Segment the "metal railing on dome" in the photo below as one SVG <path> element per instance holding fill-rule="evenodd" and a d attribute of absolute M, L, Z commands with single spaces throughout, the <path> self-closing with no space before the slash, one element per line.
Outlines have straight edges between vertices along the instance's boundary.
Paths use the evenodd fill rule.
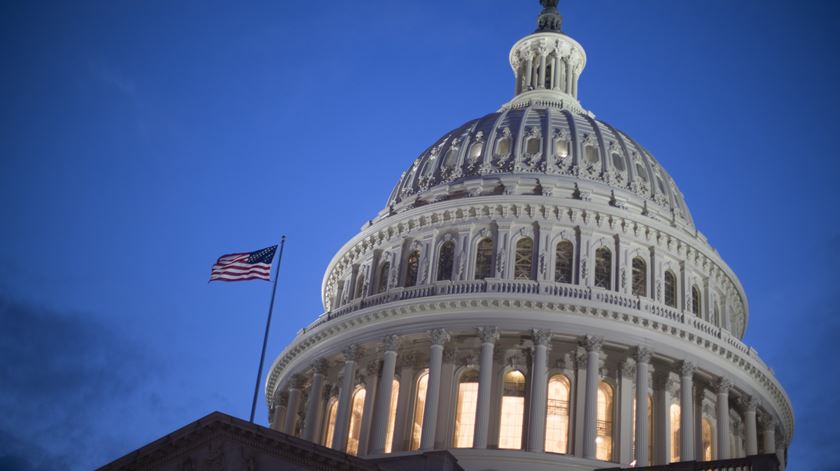
<path fill-rule="evenodd" d="M 678 462 L 665 465 L 660 465 L 641 467 L 620 467 L 602 468 L 595 471 L 621 471 L 625 470 L 644 471 L 779 471 L 779 460 L 775 454 L 764 454 L 732 459 L 707 461 L 690 461 Z"/>

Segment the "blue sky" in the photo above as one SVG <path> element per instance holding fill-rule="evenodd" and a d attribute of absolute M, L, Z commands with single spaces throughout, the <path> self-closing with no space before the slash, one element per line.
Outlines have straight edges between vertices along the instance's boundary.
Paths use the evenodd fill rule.
<path fill-rule="evenodd" d="M 216 409 L 247 418 L 270 288 L 268 283 L 207 284 L 210 265 L 221 253 L 262 248 L 288 235 L 269 350 L 269 364 L 300 328 L 319 315 L 322 273 L 335 251 L 381 208 L 400 174 L 420 152 L 448 130 L 494 110 L 511 96 L 514 81 L 506 58 L 511 44 L 534 29 L 537 1 L 279 2 L 151 1 L 138 2 L 3 2 L 0 6 L 0 228 L 0 450 L 0 469 L 85 469 L 101 465 Z M 669 1 L 561 1 L 566 31 L 585 47 L 589 61 L 579 84 L 582 105 L 645 145 L 676 179 L 700 228 L 739 276 L 748 294 L 752 315 L 745 340 L 773 367 L 793 400 L 798 425 L 788 470 L 835 469 L 840 460 L 838 352 L 833 337 L 840 333 L 836 266 L 840 265 L 840 203 L 837 137 L 840 2 L 755 0 Z M 265 424 L 266 412 L 261 399 L 257 418 Z"/>

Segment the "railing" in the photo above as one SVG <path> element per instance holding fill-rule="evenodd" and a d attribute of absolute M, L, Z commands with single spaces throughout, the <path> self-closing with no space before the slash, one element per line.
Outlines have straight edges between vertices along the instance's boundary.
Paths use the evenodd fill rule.
<path fill-rule="evenodd" d="M 605 468 L 599 469 L 595 471 L 620 471 L 624 470 L 645 471 L 779 471 L 779 462 L 776 454 L 764 454 L 762 455 L 755 455 L 742 458 L 708 461 L 689 461 L 673 463 L 666 465 L 661 465 L 630 468 L 632 467 L 623 468 L 619 467 Z"/>

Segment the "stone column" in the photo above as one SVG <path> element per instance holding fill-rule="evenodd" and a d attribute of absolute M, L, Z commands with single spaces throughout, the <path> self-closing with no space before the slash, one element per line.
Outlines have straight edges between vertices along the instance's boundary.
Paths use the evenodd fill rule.
<path fill-rule="evenodd" d="M 636 361 L 636 415 L 635 419 L 636 423 L 635 431 L 636 453 L 636 466 L 642 467 L 650 464 L 651 457 L 649 455 L 649 438 L 648 409 L 648 396 L 649 366 L 651 351 L 645 347 L 639 346 L 634 352 L 634 358 Z"/>
<path fill-rule="evenodd" d="M 568 94 L 572 94 L 572 84 L 571 86 L 572 79 L 571 62 L 568 57 L 564 59 L 565 66 L 564 68 L 566 73 L 565 75 L 564 92 Z"/>
<path fill-rule="evenodd" d="M 349 427 L 349 420 L 352 406 L 351 402 L 355 376 L 356 362 L 361 351 L 357 345 L 351 345 L 342 352 L 345 359 L 345 364 L 343 369 L 338 398 L 338 406 L 336 417 L 335 429 L 333 435 L 333 442 L 331 448 L 341 451 L 345 451 Z"/>
<path fill-rule="evenodd" d="M 539 53 L 540 61 L 539 70 L 538 83 L 536 89 L 545 89 L 546 67 L 546 61 L 547 57 L 546 56 L 547 52 L 544 48 L 540 48 Z"/>
<path fill-rule="evenodd" d="M 781 443 L 779 443 L 776 449 L 776 455 L 778 459 L 779 463 L 779 470 L 784 471 L 786 466 L 786 450 L 785 446 Z"/>
<path fill-rule="evenodd" d="M 687 361 L 683 361 L 680 366 L 680 461 L 691 461 L 695 459 L 694 426 L 693 375 L 696 368 L 693 363 Z"/>
<path fill-rule="evenodd" d="M 433 449 L 434 445 L 437 422 L 437 415 L 440 386 L 444 344 L 449 340 L 450 336 L 444 329 L 435 329 L 430 333 L 432 341 L 429 365 L 429 376 L 428 380 L 426 401 L 425 405 L 420 449 L 424 451 Z"/>
<path fill-rule="evenodd" d="M 492 377 L 494 346 L 499 337 L 498 328 L 494 326 L 478 327 L 478 333 L 481 340 L 481 346 L 479 362 L 480 366 L 479 373 L 479 385 L 477 401 L 474 434 L 474 441 L 473 448 L 487 448 L 491 399 Z"/>
<path fill-rule="evenodd" d="M 716 459 L 721 460 L 730 458 L 730 445 L 729 440 L 730 436 L 729 415 L 729 392 L 731 385 L 730 381 L 726 378 L 722 378 L 716 383 L 717 402 L 716 406 L 717 412 L 717 454 Z"/>
<path fill-rule="evenodd" d="M 360 426 L 360 432 L 358 452 L 358 456 L 366 456 L 369 448 L 370 436 L 372 425 L 374 408 L 377 401 L 377 388 L 380 365 L 378 360 L 367 362 L 364 378 L 366 392 L 364 401 L 362 418 Z"/>
<path fill-rule="evenodd" d="M 390 335 L 384 339 L 384 350 L 382 371 L 379 383 L 378 399 L 375 404 L 374 421 L 371 447 L 371 454 L 381 454 L 385 453 L 386 443 L 385 443 L 390 415 L 390 406 L 392 398 L 392 387 L 394 378 L 396 363 L 399 336 L 395 335 Z"/>
<path fill-rule="evenodd" d="M 526 67 L 525 70 L 525 81 L 523 87 L 523 92 L 526 92 L 532 89 L 533 63 L 533 52 L 529 50 L 525 54 Z"/>
<path fill-rule="evenodd" d="M 618 462 L 626 464 L 633 461 L 633 442 L 634 438 L 633 431 L 634 420 L 633 411 L 634 390 L 635 362 L 629 358 L 622 362 L 620 366 L 619 389 L 620 398 L 619 401 L 619 441 Z"/>
<path fill-rule="evenodd" d="M 750 456 L 758 454 L 758 448 L 757 429 L 756 416 L 757 400 L 750 395 L 743 399 L 745 427 L 745 447 L 746 455 Z"/>
<path fill-rule="evenodd" d="M 320 358 L 313 363 L 313 373 L 311 386 L 307 401 L 302 438 L 311 442 L 315 442 L 315 436 L 319 419 L 319 411 L 321 408 L 325 375 L 328 365 L 326 359 Z"/>
<path fill-rule="evenodd" d="M 775 444 L 775 421 L 765 415 L 762 425 L 762 453 L 766 454 L 775 453 L 776 449 Z"/>
<path fill-rule="evenodd" d="M 584 348 L 581 345 L 575 352 L 575 379 L 573 383 L 574 393 L 573 398 L 574 402 L 574 406 L 571 411 L 570 419 L 574 424 L 572 436 L 570 438 L 570 444 L 573 444 L 572 450 L 575 456 L 579 457 L 583 457 L 584 425 L 584 415 L 586 391 L 586 359 L 587 355 Z"/>
<path fill-rule="evenodd" d="M 695 385 L 694 398 L 694 433 L 695 459 L 698 461 L 704 461 L 704 453 L 702 431 L 703 407 L 703 400 L 705 396 L 705 388 L 704 384 L 698 381 Z"/>
<path fill-rule="evenodd" d="M 586 374 L 585 407 L 584 408 L 583 457 L 587 459 L 596 459 L 597 417 L 597 395 L 600 379 L 600 363 L 601 349 L 603 342 L 603 337 L 595 337 L 587 335 L 583 340 L 583 345 L 587 351 Z"/>
<path fill-rule="evenodd" d="M 416 395 L 415 366 L 416 356 L 414 352 L 409 352 L 399 355 L 400 394 L 399 392 L 398 400 L 392 451 L 403 451 L 408 450 L 410 444 L 409 442 L 411 435 L 410 429 L 413 418 L 410 414 L 415 395 Z"/>
<path fill-rule="evenodd" d="M 280 394 L 278 401 L 278 404 L 276 408 L 275 414 L 276 430 L 280 431 L 282 432 L 285 428 L 285 420 L 288 402 L 288 393 L 289 392 L 285 391 Z"/>
<path fill-rule="evenodd" d="M 298 416 L 297 412 L 299 408 L 302 394 L 301 389 L 303 382 L 303 377 L 297 374 L 292 376 L 290 380 L 288 405 L 283 428 L 283 432 L 287 434 L 294 435 L 295 427 Z"/>
<path fill-rule="evenodd" d="M 529 428 L 527 450 L 533 452 L 543 452 L 545 448 L 545 436 L 548 380 L 547 375 L 547 354 L 551 340 L 551 332 L 547 330 L 532 329 L 532 336 L 534 347 L 534 353 L 531 394 L 528 426 Z"/>

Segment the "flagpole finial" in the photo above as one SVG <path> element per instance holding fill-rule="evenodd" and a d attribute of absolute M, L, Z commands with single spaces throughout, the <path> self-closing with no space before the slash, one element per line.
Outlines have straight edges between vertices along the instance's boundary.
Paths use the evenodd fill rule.
<path fill-rule="evenodd" d="M 538 18 L 536 32 L 561 32 L 562 21 L 562 17 L 556 8 L 559 0 L 540 0 L 540 4 L 544 7 Z"/>

